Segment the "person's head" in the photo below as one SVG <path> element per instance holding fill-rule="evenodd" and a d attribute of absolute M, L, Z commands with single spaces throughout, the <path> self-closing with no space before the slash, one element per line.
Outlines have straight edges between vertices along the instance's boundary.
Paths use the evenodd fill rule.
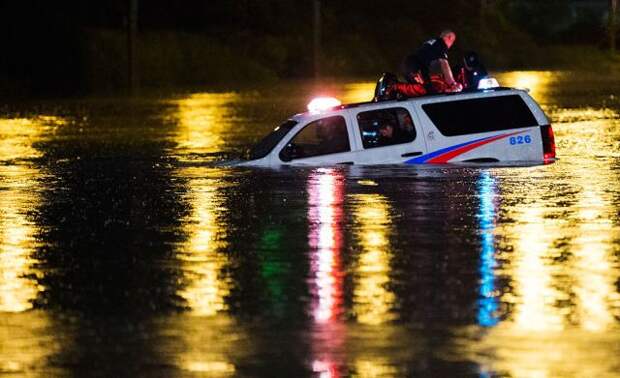
<path fill-rule="evenodd" d="M 413 122 L 411 117 L 409 113 L 408 112 L 404 112 L 400 121 L 401 127 L 403 129 L 408 129 L 413 126 Z"/>
<path fill-rule="evenodd" d="M 382 125 L 379 130 L 380 135 L 385 138 L 391 138 L 393 137 L 394 129 L 393 125 L 389 123 L 386 123 Z"/>
<path fill-rule="evenodd" d="M 465 68 L 471 71 L 476 69 L 480 67 L 480 62 L 478 56 L 475 52 L 467 52 L 464 56 L 463 60 Z"/>
<path fill-rule="evenodd" d="M 449 49 L 452 46 L 456 39 L 456 35 L 453 31 L 449 30 L 445 30 L 441 32 L 440 37 L 444 42 Z"/>

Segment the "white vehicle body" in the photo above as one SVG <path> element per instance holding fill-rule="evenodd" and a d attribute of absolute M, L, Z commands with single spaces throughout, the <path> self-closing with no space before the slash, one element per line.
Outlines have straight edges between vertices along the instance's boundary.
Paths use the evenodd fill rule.
<path fill-rule="evenodd" d="M 456 94 L 427 96 L 407 99 L 336 106 L 321 112 L 308 112 L 294 116 L 257 146 L 251 154 L 252 159 L 240 165 L 272 166 L 276 165 L 395 164 L 417 164 L 519 162 L 547 162 L 555 160 L 555 146 L 549 121 L 539 106 L 526 91 L 507 88 Z M 340 144 L 323 150 L 320 144 L 334 144 L 333 139 L 341 139 Z M 330 132 L 338 130 L 337 137 L 322 135 Z M 393 139 L 395 126 L 398 132 L 398 139 Z"/>

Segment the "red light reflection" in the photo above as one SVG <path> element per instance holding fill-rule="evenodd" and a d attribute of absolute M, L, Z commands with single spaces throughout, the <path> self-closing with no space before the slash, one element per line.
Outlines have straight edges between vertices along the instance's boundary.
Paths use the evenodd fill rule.
<path fill-rule="evenodd" d="M 334 170 L 319 170 L 310 176 L 308 185 L 309 201 L 308 221 L 310 226 L 309 231 L 309 240 L 312 278 L 311 291 L 313 295 L 312 312 L 315 320 L 319 323 L 324 323 L 337 318 L 342 312 L 343 273 L 341 260 L 343 203 L 344 197 L 344 181 L 341 173 Z"/>
<path fill-rule="evenodd" d="M 339 377 L 339 366 L 342 366 L 342 345 L 344 341 L 344 328 L 336 321 L 343 312 L 343 279 L 344 275 L 341 256 L 343 233 L 342 225 L 344 194 L 344 177 L 339 171 L 328 169 L 318 169 L 310 175 L 308 184 L 309 202 L 308 218 L 309 226 L 310 270 L 310 291 L 312 296 L 311 307 L 312 315 L 317 325 L 313 333 L 313 354 L 312 369 L 320 377 L 330 378 Z"/>

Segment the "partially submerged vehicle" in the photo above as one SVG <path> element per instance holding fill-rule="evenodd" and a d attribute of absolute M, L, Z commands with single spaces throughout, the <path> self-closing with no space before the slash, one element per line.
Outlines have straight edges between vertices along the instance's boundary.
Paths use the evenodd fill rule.
<path fill-rule="evenodd" d="M 500 87 L 493 80 L 483 81 L 481 89 L 461 93 L 439 94 L 396 100 L 384 100 L 342 105 L 329 98 L 316 99 L 309 106 L 309 111 L 291 117 L 250 150 L 249 160 L 240 165 L 271 166 L 278 165 L 397 164 L 488 163 L 547 163 L 555 161 L 555 146 L 553 130 L 548 119 L 536 101 L 524 90 Z"/>

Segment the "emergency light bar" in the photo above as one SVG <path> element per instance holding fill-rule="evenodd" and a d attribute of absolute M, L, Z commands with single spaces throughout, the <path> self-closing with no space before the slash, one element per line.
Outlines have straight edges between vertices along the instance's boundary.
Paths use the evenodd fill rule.
<path fill-rule="evenodd" d="M 498 82 L 495 78 L 491 77 L 487 77 L 487 78 L 480 79 L 477 89 L 482 90 L 496 88 L 500 87 Z"/>
<path fill-rule="evenodd" d="M 327 110 L 334 107 L 341 105 L 341 101 L 335 98 L 331 97 L 317 97 L 312 100 L 307 106 L 308 110 L 313 113 L 319 113 Z"/>

